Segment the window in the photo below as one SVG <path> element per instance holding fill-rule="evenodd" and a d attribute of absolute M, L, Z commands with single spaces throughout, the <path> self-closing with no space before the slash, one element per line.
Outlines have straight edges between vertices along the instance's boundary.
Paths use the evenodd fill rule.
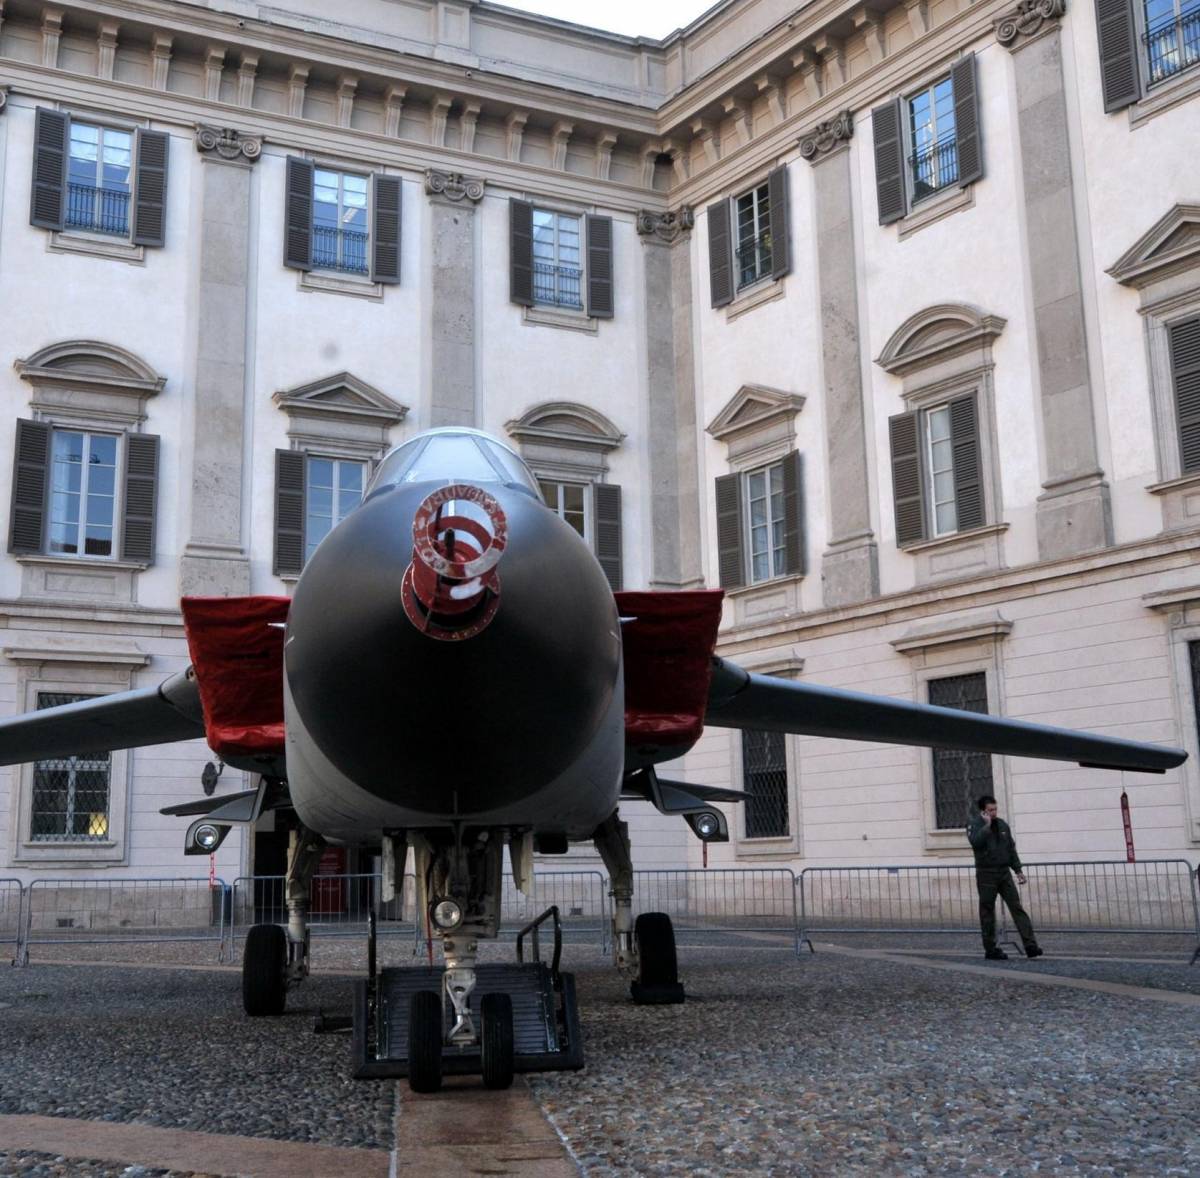
<path fill-rule="evenodd" d="M 1097 0 L 1098 39 L 1104 109 L 1110 113 L 1142 101 L 1155 87 L 1171 82 L 1200 63 L 1200 0 Z M 1177 87 L 1167 85 L 1166 106 L 1151 99 L 1140 111 L 1132 111 L 1134 124 L 1161 109 L 1166 109 L 1181 97 Z M 1192 81 L 1184 84 L 1185 97 L 1200 86 L 1200 77 L 1193 75 Z"/>
<path fill-rule="evenodd" d="M 288 157 L 286 175 L 284 265 L 302 271 L 322 270 L 331 274 L 321 289 L 340 289 L 332 274 L 352 276 L 343 288 L 361 294 L 363 277 L 379 284 L 396 284 L 400 282 L 401 181 L 398 176 L 346 172 L 320 166 L 304 158 Z"/>
<path fill-rule="evenodd" d="M 587 485 L 562 482 L 556 482 L 539 479 L 539 488 L 544 501 L 582 537 L 590 542 L 592 533 L 589 489 Z"/>
<path fill-rule="evenodd" d="M 735 294 L 768 278 L 779 279 L 790 271 L 790 244 L 788 224 L 788 193 L 787 166 L 773 170 L 765 180 L 731 199 L 722 200 L 708 207 L 710 290 L 713 308 L 723 306 L 733 301 Z"/>
<path fill-rule="evenodd" d="M 786 568 L 785 515 L 784 510 L 783 463 L 775 463 L 768 467 L 745 474 L 746 528 L 752 582 L 759 582 L 783 575 Z"/>
<path fill-rule="evenodd" d="M 1200 473 L 1200 316 L 1171 325 L 1168 330 L 1171 372 L 1174 389 L 1180 452 L 1180 470 L 1182 474 Z"/>
<path fill-rule="evenodd" d="M 742 732 L 743 789 L 749 795 L 744 804 L 745 838 L 761 838 L 786 837 L 790 833 L 785 735 L 781 733 L 752 730 Z"/>
<path fill-rule="evenodd" d="M 318 457 L 309 455 L 306 462 L 305 520 L 304 539 L 306 561 L 333 527 L 343 519 L 361 502 L 366 464 L 356 461 Z"/>
<path fill-rule="evenodd" d="M 66 227 L 124 236 L 128 233 L 133 151 L 133 136 L 131 132 L 71 121 L 69 131 L 69 166 L 67 192 Z"/>
<path fill-rule="evenodd" d="M 1200 0 L 1144 0 L 1144 40 L 1147 60 L 1148 82 L 1151 86 L 1173 76 L 1200 61 Z"/>
<path fill-rule="evenodd" d="M 903 219 L 917 202 L 952 187 L 964 188 L 983 177 L 975 57 L 969 53 L 953 66 L 949 74 L 928 84 L 904 99 L 898 98 L 872 111 L 873 134 L 879 223 L 885 225 Z"/>
<path fill-rule="evenodd" d="M 103 753 L 39 761 L 34 767 L 30 817 L 29 841 L 85 843 L 106 841 L 109 836 L 109 797 L 111 754 Z M 86 695 L 38 692 L 37 707 L 42 709 L 76 702 L 94 697 Z"/>
<path fill-rule="evenodd" d="M 735 207 L 737 242 L 737 285 L 739 290 L 770 275 L 772 270 L 771 255 L 771 232 L 769 208 L 768 184 L 763 184 L 736 198 Z"/>
<path fill-rule="evenodd" d="M 536 208 L 533 208 L 533 297 L 535 305 L 547 305 L 579 310 L 584 309 L 581 295 L 582 267 L 580 245 L 580 218 Z"/>
<path fill-rule="evenodd" d="M 119 440 L 116 436 L 55 429 L 53 433 L 48 551 L 53 554 L 111 557 L 114 553 L 117 455 Z"/>
<path fill-rule="evenodd" d="M 934 806 L 937 829 L 960 829 L 970 814 L 973 800 L 982 794 L 994 792 L 991 755 L 986 753 L 944 749 L 932 749 Z M 929 680 L 927 685 L 929 704 L 983 713 L 988 713 L 986 673 L 973 673 Z"/>
<path fill-rule="evenodd" d="M 721 586 L 731 588 L 803 573 L 802 456 L 794 450 L 782 460 L 763 467 L 719 477 L 716 481 L 717 527 Z"/>

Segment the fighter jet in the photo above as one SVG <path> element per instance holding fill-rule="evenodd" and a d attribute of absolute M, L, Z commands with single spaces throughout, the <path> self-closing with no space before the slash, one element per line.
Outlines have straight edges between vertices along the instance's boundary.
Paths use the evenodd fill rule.
<path fill-rule="evenodd" d="M 396 895 L 412 848 L 420 914 L 440 942 L 444 964 L 405 997 L 408 1017 L 382 1008 L 373 964 L 358 1004 L 356 1036 L 397 1037 L 403 1070 L 417 1091 L 436 1090 L 445 1071 L 479 1069 L 489 1087 L 507 1087 L 515 1067 L 554 1066 L 546 1050 L 524 1063 L 514 1046 L 513 999 L 493 982 L 479 994 L 478 944 L 499 931 L 505 846 L 517 887 L 529 888 L 535 852 L 561 852 L 574 842 L 594 842 L 611 879 L 614 964 L 629 976 L 635 1002 L 683 1001 L 670 918 L 660 913 L 633 917 L 633 859 L 621 799 L 640 798 L 687 821 L 700 840 L 728 840 L 727 818 L 716 802 L 740 800 L 739 792 L 659 778 L 655 766 L 685 754 L 708 725 L 1073 761 L 1096 768 L 1162 772 L 1183 762 L 1185 751 L 757 675 L 715 655 L 721 591 L 613 593 L 590 547 L 539 495 L 538 484 L 522 459 L 503 443 L 474 429 L 426 431 L 386 455 L 358 506 L 328 534 L 304 567 L 292 597 L 186 598 L 181 602 L 193 666 L 162 684 L 0 721 L 0 763 L 7 764 L 204 737 L 225 763 L 259 776 L 257 788 L 166 809 L 193 818 L 184 843 L 188 853 L 211 854 L 235 823 L 253 823 L 267 808 L 288 825 L 287 926 L 256 924 L 246 936 L 242 998 L 250 1016 L 282 1014 L 288 989 L 308 974 L 308 889 L 324 844 L 358 846 L 382 858 L 381 901 Z M 554 994 L 542 994 L 554 1044 L 572 1067 L 581 1061 L 572 1001 L 554 967 Z M 376 1057 L 359 1074 L 388 1074 Z"/>

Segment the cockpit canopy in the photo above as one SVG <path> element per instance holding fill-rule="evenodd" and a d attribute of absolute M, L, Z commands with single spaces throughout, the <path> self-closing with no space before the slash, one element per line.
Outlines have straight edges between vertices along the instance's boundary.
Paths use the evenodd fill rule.
<path fill-rule="evenodd" d="M 405 484 L 428 482 L 447 483 L 459 482 L 476 484 L 499 483 L 523 490 L 540 499 L 536 480 L 522 459 L 506 445 L 480 431 L 464 427 L 445 427 L 425 432 L 395 448 L 386 455 L 368 486 L 368 495 L 384 487 Z"/>

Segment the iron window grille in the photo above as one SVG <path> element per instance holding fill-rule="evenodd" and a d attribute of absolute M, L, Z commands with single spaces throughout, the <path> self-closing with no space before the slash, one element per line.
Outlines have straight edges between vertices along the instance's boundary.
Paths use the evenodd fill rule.
<path fill-rule="evenodd" d="M 583 310 L 582 289 L 581 219 L 577 216 L 534 208 L 532 213 L 533 303 L 575 310 Z"/>
<path fill-rule="evenodd" d="M 30 840 L 36 842 L 94 843 L 108 841 L 111 756 L 108 752 L 39 761 L 34 766 L 30 821 Z M 39 692 L 36 704 L 39 710 L 92 698 L 87 695 Z"/>
<path fill-rule="evenodd" d="M 953 83 L 949 75 L 909 99 L 911 153 L 909 165 L 914 203 L 958 181 L 959 176 L 957 135 L 955 123 Z"/>
<path fill-rule="evenodd" d="M 309 558 L 326 535 L 361 502 L 364 485 L 365 464 L 359 461 L 318 457 L 309 455 L 306 462 L 305 519 L 305 561 Z"/>
<path fill-rule="evenodd" d="M 111 558 L 115 553 L 115 535 L 117 472 L 119 440 L 116 436 L 75 431 L 54 430 L 51 448 L 51 483 L 48 550 L 53 554 Z"/>
<path fill-rule="evenodd" d="M 784 575 L 787 566 L 783 463 L 776 463 L 770 466 L 746 473 L 744 494 L 745 508 L 744 524 L 750 561 L 751 583 L 757 583 Z"/>
<path fill-rule="evenodd" d="M 125 237 L 129 231 L 130 180 L 133 155 L 133 133 L 72 121 L 70 125 L 67 201 L 64 223 L 66 227 Z"/>
<path fill-rule="evenodd" d="M 742 734 L 743 774 L 744 790 L 749 795 L 744 802 L 744 815 L 746 838 L 787 837 L 790 832 L 785 736 L 781 733 L 745 729 Z"/>
<path fill-rule="evenodd" d="M 313 207 L 312 262 L 314 268 L 364 275 L 369 275 L 369 235 L 367 218 L 369 180 L 367 176 L 316 168 L 313 174 Z"/>
<path fill-rule="evenodd" d="M 736 247 L 737 284 L 740 289 L 772 275 L 772 237 L 770 223 L 769 185 L 765 183 L 736 198 L 735 205 L 737 242 Z"/>
<path fill-rule="evenodd" d="M 981 795 L 994 792 L 990 754 L 963 750 L 933 749 L 933 786 L 937 830 L 961 828 L 969 817 L 974 800 Z M 988 710 L 986 675 L 981 672 L 929 680 L 927 685 L 930 704 L 987 714 Z"/>
<path fill-rule="evenodd" d="M 1163 81 L 1200 62 L 1200 3 L 1194 0 L 1144 0 L 1145 32 L 1141 35 L 1145 46 L 1150 86 Z"/>
<path fill-rule="evenodd" d="M 539 480 L 539 487 L 544 501 L 582 537 L 590 543 L 591 539 L 591 523 L 588 490 L 586 485 L 546 480 Z"/>

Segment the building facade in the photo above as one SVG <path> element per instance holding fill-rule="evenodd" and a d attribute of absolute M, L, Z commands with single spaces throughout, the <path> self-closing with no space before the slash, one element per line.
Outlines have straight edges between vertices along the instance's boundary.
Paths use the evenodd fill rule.
<path fill-rule="evenodd" d="M 470 424 L 505 438 L 530 461 L 548 502 L 584 534 L 615 587 L 727 589 L 720 650 L 752 670 L 1188 747 L 1193 758 L 1163 777 L 909 748 L 712 730 L 669 774 L 750 791 L 709 863 L 788 866 L 962 860 L 966 798 L 994 792 L 1030 859 L 1110 858 L 1124 851 L 1118 797 L 1128 791 L 1139 855 L 1200 858 L 1200 570 L 1200 177 L 1187 145 L 1200 142 L 1200 6 L 1183 0 L 919 0 L 796 6 L 781 0 L 727 0 L 662 42 L 622 37 L 470 0 L 298 0 L 270 7 L 240 0 L 59 3 L 7 0 L 0 6 L 0 279 L 5 349 L 0 469 L 12 467 L 8 555 L 0 561 L 0 708 L 7 714 L 160 681 L 189 662 L 177 601 L 181 594 L 287 594 L 316 543 L 359 499 L 373 464 L 393 445 L 432 425 Z M 8 769 L 0 779 L 0 875 L 196 875 L 210 865 L 182 858 L 183 824 L 157 810 L 195 796 L 209 752 L 195 743 Z M 641 866 L 696 866 L 701 849 L 682 825 L 634 805 L 628 813 Z M 215 868 L 223 878 L 280 868 L 278 836 L 266 828 L 223 844 Z M 216 790 L 247 785 L 227 769 Z"/>

